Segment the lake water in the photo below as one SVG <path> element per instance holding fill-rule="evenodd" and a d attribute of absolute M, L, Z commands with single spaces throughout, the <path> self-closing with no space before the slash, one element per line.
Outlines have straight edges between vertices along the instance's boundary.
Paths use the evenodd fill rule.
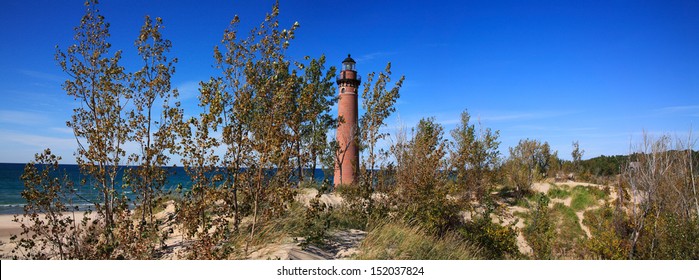
<path fill-rule="evenodd" d="M 24 185 L 20 178 L 24 170 L 25 164 L 5 163 L 0 163 L 0 214 L 14 214 L 23 212 L 23 206 L 26 202 L 20 193 L 24 190 Z M 73 183 L 77 193 L 81 198 L 76 196 L 72 197 L 74 204 L 83 207 L 89 207 L 93 204 L 89 201 L 99 201 L 100 193 L 94 187 L 87 185 L 80 185 L 81 177 L 78 165 L 59 165 L 59 170 L 60 174 L 66 174 Z M 184 190 L 188 190 L 191 186 L 191 181 L 185 172 L 183 167 L 166 167 L 168 174 L 168 179 L 166 184 L 163 189 L 164 192 L 174 192 L 179 185 Z M 321 168 L 314 171 L 314 179 L 321 182 L 325 177 Z M 124 194 L 131 199 L 134 199 L 134 195 L 129 188 L 123 190 Z M 306 175 L 310 173 L 310 169 L 305 171 Z M 330 180 L 332 184 L 332 176 L 328 176 Z M 122 170 L 128 167 L 122 167 Z"/>

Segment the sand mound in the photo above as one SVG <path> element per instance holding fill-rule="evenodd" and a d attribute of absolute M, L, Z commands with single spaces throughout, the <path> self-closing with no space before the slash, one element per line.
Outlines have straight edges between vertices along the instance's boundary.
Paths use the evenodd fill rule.
<path fill-rule="evenodd" d="M 299 192 L 295 199 L 304 205 L 304 206 L 308 207 L 310 203 L 310 200 L 314 198 L 317 194 L 319 190 L 309 188 L 299 189 Z M 329 206 L 336 207 L 342 206 L 343 199 L 338 194 L 334 193 L 328 194 L 322 194 L 319 200 Z"/>
<path fill-rule="evenodd" d="M 533 191 L 543 193 L 548 193 L 549 190 L 551 186 L 551 184 L 546 182 L 538 182 L 532 184 L 531 189 Z"/>
<path fill-rule="evenodd" d="M 302 247 L 303 238 L 290 238 L 281 243 L 269 245 L 250 254 L 248 259 L 265 260 L 320 260 L 343 259 L 348 259 L 357 253 L 359 245 L 366 236 L 366 232 L 358 230 L 344 230 L 333 233 L 325 246 L 320 247 L 312 245 Z"/>

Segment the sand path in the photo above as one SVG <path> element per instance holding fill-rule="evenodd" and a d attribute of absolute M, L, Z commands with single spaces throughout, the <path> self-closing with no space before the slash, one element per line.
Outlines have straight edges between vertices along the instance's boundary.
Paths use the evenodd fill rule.
<path fill-rule="evenodd" d="M 583 210 L 579 211 L 575 213 L 578 218 L 579 225 L 589 239 L 592 237 L 591 233 L 588 227 L 583 224 L 584 218 L 584 213 L 588 211 L 592 211 L 598 209 L 606 202 L 610 202 L 615 200 L 618 196 L 616 192 L 616 188 L 610 187 L 610 193 L 606 200 L 598 200 L 596 204 Z M 571 188 L 580 185 L 580 186 L 601 188 L 606 186 L 596 184 L 580 182 L 568 181 L 566 182 L 556 183 L 556 185 L 569 187 Z M 532 185 L 532 189 L 538 192 L 547 193 L 551 186 L 551 184 L 547 183 L 535 183 Z M 565 199 L 551 199 L 552 204 L 550 206 L 551 208 L 554 203 L 561 203 L 569 207 L 571 206 L 572 198 L 573 197 L 569 197 Z"/>
<path fill-rule="evenodd" d="M 581 211 L 575 213 L 578 218 L 578 224 L 584 232 L 587 238 L 591 238 L 592 236 L 589 228 L 584 223 L 584 213 L 590 211 L 598 209 L 606 202 L 611 202 L 617 199 L 618 196 L 614 187 L 610 186 L 611 191 L 606 200 L 599 200 L 596 204 Z M 520 250 L 524 254 L 531 255 L 532 250 L 522 235 L 522 230 L 525 226 L 521 218 L 515 226 L 520 231 L 517 237 L 517 244 Z M 606 186 L 595 184 L 582 182 L 568 181 L 555 183 L 558 186 L 574 187 L 579 185 L 589 187 L 602 188 Z M 546 182 L 538 182 L 532 184 L 532 190 L 536 192 L 547 194 L 553 184 Z M 560 203 L 566 206 L 571 207 L 572 197 L 563 199 L 553 198 L 548 206 L 552 208 L 555 203 Z M 527 213 L 528 209 L 518 206 L 509 206 L 507 208 L 509 213 L 513 215 L 517 212 Z M 509 223 L 515 220 L 514 218 L 504 219 L 504 222 Z"/>

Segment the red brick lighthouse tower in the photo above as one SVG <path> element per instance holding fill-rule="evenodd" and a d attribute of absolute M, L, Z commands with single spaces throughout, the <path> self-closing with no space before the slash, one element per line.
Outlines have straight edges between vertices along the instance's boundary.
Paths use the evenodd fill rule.
<path fill-rule="evenodd" d="M 357 176 L 359 168 L 358 129 L 358 89 L 361 82 L 361 78 L 357 73 L 355 66 L 355 62 L 350 55 L 342 62 L 341 74 L 337 77 L 337 82 L 339 89 L 338 116 L 340 121 L 337 129 L 336 138 L 339 145 L 338 153 L 335 164 L 334 181 L 335 186 L 343 184 L 352 184 L 357 182 Z"/>

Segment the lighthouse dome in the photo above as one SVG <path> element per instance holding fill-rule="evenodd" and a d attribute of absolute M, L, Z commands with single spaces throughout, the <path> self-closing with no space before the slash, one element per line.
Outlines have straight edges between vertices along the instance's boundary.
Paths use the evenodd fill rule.
<path fill-rule="evenodd" d="M 356 63 L 354 59 L 352 59 L 350 54 L 348 54 L 347 58 L 342 61 L 342 69 L 343 71 L 347 70 L 356 71 L 355 66 Z"/>

